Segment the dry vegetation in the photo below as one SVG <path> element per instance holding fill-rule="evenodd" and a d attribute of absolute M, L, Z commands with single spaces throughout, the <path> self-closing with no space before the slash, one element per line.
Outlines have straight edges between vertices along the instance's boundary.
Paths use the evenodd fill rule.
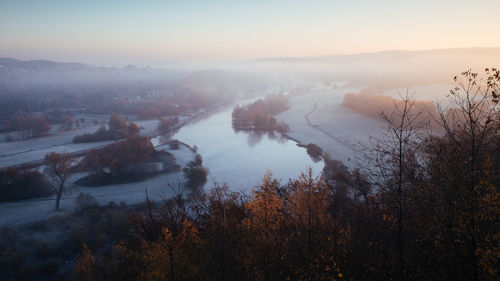
<path fill-rule="evenodd" d="M 0 277 L 28 279 L 59 277 L 64 280 L 353 280 L 498 280 L 500 259 L 498 214 L 500 209 L 500 124 L 498 98 L 500 81 L 499 70 L 487 70 L 487 85 L 478 83 L 478 75 L 469 71 L 456 78 L 457 88 L 452 91 L 450 102 L 454 109 L 439 108 L 437 115 L 443 134 L 422 134 L 420 115 L 413 114 L 426 106 L 408 99 L 395 102 L 391 99 L 393 114 L 381 115 L 388 124 L 387 139 L 381 139 L 371 150 L 371 157 L 351 170 L 323 153 L 312 144 L 307 147 L 311 156 L 322 157 L 326 163 L 322 177 L 314 178 L 311 171 L 285 183 L 280 182 L 268 172 L 250 195 L 231 192 L 228 187 L 215 185 L 205 196 L 187 197 L 180 193 L 158 204 L 147 200 L 140 210 L 128 212 L 125 206 L 110 205 L 98 207 L 90 196 L 80 195 L 79 210 L 65 219 L 61 217 L 42 223 L 37 231 L 56 230 L 65 235 L 55 235 L 61 240 L 42 251 L 33 243 L 9 243 L 16 234 L 9 229 L 2 229 L 0 265 L 2 269 Z M 186 178 L 194 183 L 206 181 L 201 170 L 202 159 L 197 157 L 184 171 Z M 148 142 L 138 139 L 142 153 L 126 155 L 126 161 L 142 160 L 151 151 Z M 129 152 L 129 144 L 119 143 L 107 149 L 114 157 Z M 61 260 L 70 260 L 65 267 Z M 75 253 L 80 249 L 80 253 L 75 261 Z"/>
<path fill-rule="evenodd" d="M 368 94 L 359 94 L 351 93 L 345 95 L 344 98 L 343 105 L 353 110 L 371 117 L 377 118 L 381 118 L 381 114 L 391 115 L 396 107 L 401 107 L 403 101 L 388 96 Z M 412 115 L 420 114 L 419 119 L 420 122 L 424 121 L 429 122 L 433 128 L 439 125 L 435 122 L 439 117 L 438 111 L 436 106 L 433 102 L 425 101 L 413 101 L 414 104 L 410 113 Z M 399 116 L 396 114 L 393 117 L 396 121 Z"/>
<path fill-rule="evenodd" d="M 500 80 L 496 71 L 491 85 L 474 94 L 470 89 L 476 89 L 476 73 L 465 72 L 454 95 L 454 105 L 465 113 L 466 119 L 457 119 L 461 126 L 452 126 L 445 118 L 441 118 L 444 134 L 423 139 L 415 138 L 419 131 L 411 113 L 416 103 L 406 99 L 398 107 L 400 122 L 389 119 L 388 139 L 378 143 L 373 149 L 375 157 L 351 171 L 341 163 L 323 155 L 326 163 L 324 178 L 315 178 L 309 173 L 282 185 L 268 173 L 261 184 L 248 196 L 230 192 L 227 187 L 214 187 L 207 196 L 195 202 L 186 201 L 180 196 L 167 200 L 162 208 L 134 218 L 132 224 L 134 238 L 120 242 L 101 259 L 95 254 L 95 249 L 84 247 L 74 272 L 79 280 L 142 279 L 149 280 L 432 280 L 499 280 L 498 236 L 500 232 L 498 223 L 500 147 L 498 105 L 495 97 Z M 486 103 L 491 110 L 485 111 L 480 103 Z"/>

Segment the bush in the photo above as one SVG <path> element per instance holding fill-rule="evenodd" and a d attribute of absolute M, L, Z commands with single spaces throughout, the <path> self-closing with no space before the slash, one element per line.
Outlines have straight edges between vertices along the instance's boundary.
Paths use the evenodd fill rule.
<path fill-rule="evenodd" d="M 208 170 L 202 166 L 202 159 L 199 154 L 195 156 L 195 160 L 189 162 L 183 170 L 185 179 L 187 179 L 186 186 L 192 189 L 197 189 L 203 187 L 207 181 L 208 174 Z"/>
<path fill-rule="evenodd" d="M 96 200 L 94 196 L 89 193 L 85 192 L 85 193 L 82 192 L 78 194 L 78 195 L 75 199 L 76 211 L 80 211 L 92 208 L 98 207 L 99 205 Z"/>
<path fill-rule="evenodd" d="M 317 162 L 322 159 L 321 158 L 323 154 L 323 150 L 318 146 L 312 143 L 310 143 L 306 146 L 307 152 L 312 159 L 313 161 Z"/>
<path fill-rule="evenodd" d="M 12 201 L 49 196 L 54 193 L 50 186 L 44 175 L 37 171 L 22 170 L 20 171 L 14 168 L 8 168 L 0 171 L 0 201 Z"/>
<path fill-rule="evenodd" d="M 76 181 L 75 184 L 81 186 L 97 186 L 135 182 L 163 173 L 177 172 L 180 168 L 175 163 L 175 157 L 170 153 L 166 151 L 157 151 L 151 142 L 149 137 L 143 136 L 130 136 L 125 140 L 107 145 L 104 149 L 92 150 L 86 153 L 81 165 L 82 169 L 92 171 L 89 175 Z"/>
<path fill-rule="evenodd" d="M 103 174 L 103 167 L 109 167 L 113 175 L 120 176 L 127 176 L 129 171 L 132 167 L 150 162 L 152 156 L 156 151 L 149 138 L 144 136 L 132 136 L 123 141 L 110 144 L 102 149 L 96 150 L 92 150 L 86 153 L 83 163 L 83 166 L 95 172 L 95 174 Z"/>
<path fill-rule="evenodd" d="M 125 138 L 132 135 L 136 135 L 140 132 L 140 128 L 134 123 L 127 124 L 127 122 L 122 118 L 115 114 L 112 114 L 108 124 L 109 130 L 104 125 L 100 127 L 97 131 L 93 133 L 89 133 L 75 136 L 73 140 L 74 143 L 82 143 L 103 141 L 110 140 L 117 140 Z"/>

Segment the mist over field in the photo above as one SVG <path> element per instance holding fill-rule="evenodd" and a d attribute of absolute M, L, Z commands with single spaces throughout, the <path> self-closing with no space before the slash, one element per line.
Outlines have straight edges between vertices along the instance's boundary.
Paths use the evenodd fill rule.
<path fill-rule="evenodd" d="M 446 280 L 500 280 L 500 122 L 500 38 L 494 35 L 500 5 L 498 1 L 302 1 L 92 1 L 0 1 L 0 280 Z"/>

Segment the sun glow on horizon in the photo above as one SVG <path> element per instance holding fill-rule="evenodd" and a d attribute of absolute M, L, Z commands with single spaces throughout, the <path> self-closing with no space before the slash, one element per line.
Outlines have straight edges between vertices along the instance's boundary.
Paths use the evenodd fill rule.
<path fill-rule="evenodd" d="M 397 1 L 393 0 L 377 1 L 319 1 L 279 0 L 270 2 L 261 0 L 246 3 L 222 0 L 212 1 L 107 1 L 103 4 L 99 1 L 74 2 L 66 1 L 0 1 L 0 55 L 19 58 L 52 58 L 61 60 L 122 62 L 127 60 L 140 63 L 188 61 L 254 59 L 268 57 L 318 56 L 333 54 L 353 54 L 386 50 L 411 50 L 474 47 L 500 47 L 500 37 L 491 35 L 491 29 L 500 23 L 496 14 L 500 7 L 500 1 L 483 0 L 474 2 L 468 1 Z"/>

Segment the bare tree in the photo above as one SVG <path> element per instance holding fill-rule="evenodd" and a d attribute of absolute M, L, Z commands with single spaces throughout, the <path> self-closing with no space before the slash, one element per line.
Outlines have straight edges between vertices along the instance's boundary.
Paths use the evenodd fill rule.
<path fill-rule="evenodd" d="M 384 198 L 382 204 L 391 207 L 394 211 L 394 216 L 396 219 L 396 229 L 397 240 L 396 244 L 397 256 L 396 263 L 398 280 L 405 280 L 406 271 L 405 266 L 404 236 L 405 212 L 405 195 L 415 181 L 418 176 L 419 164 L 420 139 L 429 123 L 429 119 L 426 113 L 423 109 L 418 109 L 415 105 L 416 101 L 412 97 L 407 91 L 405 95 L 400 95 L 401 99 L 394 102 L 394 109 L 390 112 L 379 112 L 379 115 L 387 126 L 387 131 L 383 138 L 375 139 L 375 145 L 367 148 L 368 154 L 362 156 L 370 161 L 360 166 L 371 185 L 386 192 L 386 194 L 391 194 L 390 198 Z"/>
<path fill-rule="evenodd" d="M 50 185 L 56 194 L 55 210 L 58 211 L 60 210 L 60 201 L 65 188 L 65 184 L 67 180 L 75 171 L 75 167 L 74 162 L 70 154 L 66 152 L 61 153 L 51 152 L 45 156 L 45 159 L 44 163 L 46 167 L 47 172 L 56 183 L 55 185 L 51 183 Z"/>
<path fill-rule="evenodd" d="M 399 280 L 405 280 L 404 245 L 403 220 L 403 185 L 405 180 L 410 176 L 408 166 L 411 160 L 414 163 L 416 151 L 418 151 L 418 145 L 415 138 L 418 132 L 425 127 L 425 119 L 422 120 L 423 111 L 417 111 L 414 109 L 415 101 L 411 99 L 407 92 L 401 103 L 395 103 L 395 109 L 390 116 L 382 111 L 381 116 L 388 125 L 388 130 L 392 139 L 392 157 L 397 160 L 397 192 L 396 196 L 397 214 L 397 228 L 398 246 L 399 276 Z"/>
<path fill-rule="evenodd" d="M 441 125 L 445 131 L 443 141 L 455 151 L 455 158 L 443 161 L 444 165 L 453 166 L 455 162 L 463 163 L 457 172 L 458 184 L 453 185 L 460 197 L 460 211 L 465 229 L 467 244 L 467 260 L 472 267 L 472 280 L 479 280 L 479 261 L 477 256 L 478 248 L 479 224 L 477 220 L 481 213 L 478 207 L 479 192 L 477 188 L 485 174 L 484 167 L 484 161 L 488 158 L 487 155 L 494 151 L 494 143 L 499 134 L 495 131 L 499 123 L 498 95 L 499 91 L 499 71 L 495 69 L 486 69 L 487 79 L 483 80 L 475 73 L 470 70 L 464 72 L 459 76 L 455 76 L 456 87 L 450 91 L 449 99 L 450 103 L 439 107 Z"/>

